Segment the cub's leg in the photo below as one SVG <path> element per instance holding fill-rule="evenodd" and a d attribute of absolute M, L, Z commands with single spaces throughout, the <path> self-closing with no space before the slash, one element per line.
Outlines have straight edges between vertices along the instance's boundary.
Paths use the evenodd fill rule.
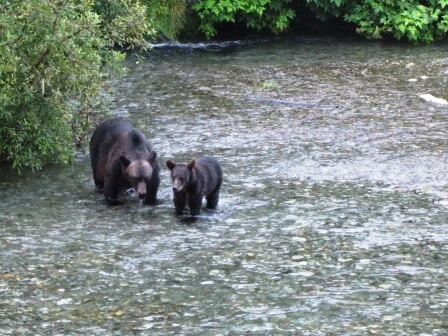
<path fill-rule="evenodd" d="M 185 209 L 187 201 L 187 195 L 184 193 L 176 193 L 173 198 L 174 206 L 175 204 L 176 214 L 178 215 L 182 214 L 184 209 Z"/>
<path fill-rule="evenodd" d="M 206 197 L 207 203 L 206 208 L 209 209 L 214 209 L 217 207 L 219 199 L 220 189 L 222 183 L 222 179 L 219 179 L 219 180 L 216 187 L 214 191 Z"/>
<path fill-rule="evenodd" d="M 195 216 L 199 215 L 202 203 L 202 195 L 200 194 L 196 194 L 192 193 L 194 194 L 190 194 L 188 198 L 188 203 L 190 211 L 190 215 Z"/>
<path fill-rule="evenodd" d="M 206 197 L 207 202 L 206 207 L 208 209 L 214 209 L 217 207 L 219 199 L 219 189 L 216 189 L 215 191 Z"/>

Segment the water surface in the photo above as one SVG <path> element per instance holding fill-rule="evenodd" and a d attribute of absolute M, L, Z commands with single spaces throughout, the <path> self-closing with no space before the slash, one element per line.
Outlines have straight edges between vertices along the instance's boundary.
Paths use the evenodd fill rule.
<path fill-rule="evenodd" d="M 126 117 L 153 142 L 163 169 L 158 207 L 142 206 L 132 195 L 124 196 L 122 206 L 108 207 L 93 186 L 88 155 L 81 156 L 72 167 L 54 167 L 18 178 L 3 167 L 0 182 L 0 334 L 15 335 L 446 335 L 448 331 L 448 181 L 448 107 L 425 102 L 417 96 L 424 93 L 447 99 L 448 62 L 446 45 L 412 46 L 317 38 L 243 42 L 207 45 L 167 45 L 156 48 L 143 59 L 130 58 L 126 77 L 116 81 L 111 114 Z M 163 163 L 168 159 L 183 161 L 203 155 L 213 155 L 221 162 L 225 176 L 219 208 L 214 212 L 204 211 L 195 223 L 186 224 L 174 215 L 168 173 Z"/>

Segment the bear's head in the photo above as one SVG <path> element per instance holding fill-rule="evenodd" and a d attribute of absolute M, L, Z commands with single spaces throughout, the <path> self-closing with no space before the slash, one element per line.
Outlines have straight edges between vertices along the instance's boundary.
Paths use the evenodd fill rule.
<path fill-rule="evenodd" d="M 195 159 L 186 164 L 183 163 L 177 164 L 170 160 L 166 160 L 166 164 L 171 173 L 172 187 L 174 193 L 180 192 L 188 187 L 190 183 L 195 180 L 195 174 L 194 170 L 195 164 Z"/>
<path fill-rule="evenodd" d="M 147 184 L 152 177 L 153 169 L 153 165 L 155 161 L 156 157 L 156 152 L 152 151 L 147 159 L 132 160 L 123 155 L 120 156 L 120 160 L 122 165 L 122 171 L 124 176 L 131 186 L 133 188 L 134 188 L 139 198 L 142 200 L 146 197 L 147 191 Z"/>

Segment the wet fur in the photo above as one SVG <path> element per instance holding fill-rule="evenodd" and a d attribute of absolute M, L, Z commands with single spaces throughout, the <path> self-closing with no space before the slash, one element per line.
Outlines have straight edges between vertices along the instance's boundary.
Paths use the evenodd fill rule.
<path fill-rule="evenodd" d="M 211 209 L 216 209 L 219 199 L 219 195 L 223 177 L 222 170 L 218 162 L 212 157 L 205 156 L 191 161 L 187 164 L 183 163 L 177 164 L 169 160 L 165 163 L 170 171 L 173 188 L 173 200 L 177 214 L 182 214 L 188 203 L 191 216 L 199 216 L 203 197 L 207 200 L 206 208 Z"/>
<path fill-rule="evenodd" d="M 93 175 L 95 185 L 103 191 L 107 202 L 112 204 L 116 202 L 119 192 L 130 188 L 134 188 L 137 194 L 144 199 L 144 204 L 154 204 L 156 201 L 156 195 L 160 183 L 159 172 L 159 166 L 156 159 L 156 153 L 147 139 L 140 133 L 132 128 L 132 127 L 126 120 L 119 118 L 113 118 L 105 121 L 97 127 L 92 136 L 90 143 L 90 152 Z"/>

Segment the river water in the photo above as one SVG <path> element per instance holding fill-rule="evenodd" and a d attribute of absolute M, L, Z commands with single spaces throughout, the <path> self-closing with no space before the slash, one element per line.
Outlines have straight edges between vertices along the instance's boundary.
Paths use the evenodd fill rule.
<path fill-rule="evenodd" d="M 447 45 L 415 46 L 320 38 L 301 38 L 285 40 L 238 42 L 215 44 L 157 46 L 142 58 L 130 57 L 128 74 L 116 82 L 110 115 L 126 117 L 154 143 L 162 168 L 159 206 L 141 206 L 132 194 L 123 197 L 123 205 L 108 207 L 93 183 L 88 155 L 82 155 L 72 167 L 50 167 L 41 172 L 18 177 L 3 167 L 0 179 L 0 335 L 446 335 L 448 331 L 448 107 L 421 100 L 418 94 L 427 93 L 447 99 L 448 61 Z M 216 212 L 203 211 L 198 220 L 189 223 L 174 215 L 166 160 L 184 161 L 207 154 L 218 158 L 225 174 L 220 203 Z"/>

